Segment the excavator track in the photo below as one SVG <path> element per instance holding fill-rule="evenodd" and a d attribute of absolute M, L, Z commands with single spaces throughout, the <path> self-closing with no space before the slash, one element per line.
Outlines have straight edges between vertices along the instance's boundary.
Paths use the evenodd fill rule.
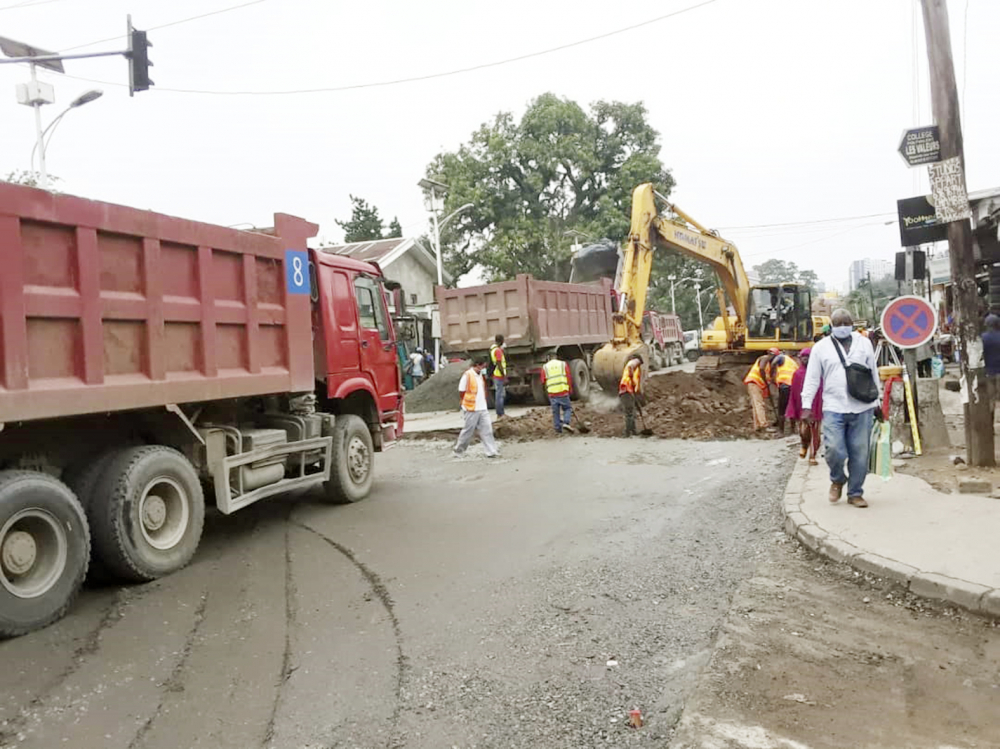
<path fill-rule="evenodd" d="M 764 352 L 760 351 L 717 351 L 719 352 L 704 353 L 697 359 L 694 372 L 718 372 L 741 368 L 748 368 Z"/>

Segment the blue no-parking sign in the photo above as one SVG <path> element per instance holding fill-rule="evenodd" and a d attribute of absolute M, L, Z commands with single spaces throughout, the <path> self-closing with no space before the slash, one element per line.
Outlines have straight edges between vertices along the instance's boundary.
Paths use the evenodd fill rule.
<path fill-rule="evenodd" d="M 903 349 L 915 348 L 929 341 L 933 336 L 936 329 L 936 314 L 931 304 L 921 297 L 913 296 L 902 296 L 890 302 L 883 311 L 881 318 L 882 333 L 889 342 Z"/>

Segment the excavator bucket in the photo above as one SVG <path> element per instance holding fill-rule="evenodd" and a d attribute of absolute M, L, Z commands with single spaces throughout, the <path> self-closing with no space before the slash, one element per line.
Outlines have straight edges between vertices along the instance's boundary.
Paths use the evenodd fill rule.
<path fill-rule="evenodd" d="M 631 345 L 608 343 L 594 354 L 593 365 L 593 375 L 605 393 L 616 395 L 626 361 L 634 353 L 639 353 L 646 364 L 650 361 L 648 348 L 645 343 Z"/>

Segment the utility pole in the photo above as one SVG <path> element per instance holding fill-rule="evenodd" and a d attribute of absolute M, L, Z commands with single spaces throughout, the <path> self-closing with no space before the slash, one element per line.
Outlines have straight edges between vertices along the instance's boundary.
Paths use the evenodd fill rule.
<path fill-rule="evenodd" d="M 959 338 L 960 363 L 963 391 L 965 431 L 968 464 L 978 466 L 995 466 L 992 401 L 989 397 L 985 374 L 978 308 L 978 298 L 970 221 L 965 219 L 947 223 L 951 273 L 954 284 L 954 297 Z M 964 182 L 964 147 L 951 47 L 946 0 L 921 0 L 929 65 L 933 113 L 940 132 L 941 160 L 957 157 L 962 165 Z"/>

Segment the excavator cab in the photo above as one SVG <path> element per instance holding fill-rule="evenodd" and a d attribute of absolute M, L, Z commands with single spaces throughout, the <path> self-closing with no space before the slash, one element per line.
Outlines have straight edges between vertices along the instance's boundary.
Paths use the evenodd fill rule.
<path fill-rule="evenodd" d="M 809 287 L 793 283 L 761 285 L 752 287 L 749 300 L 745 348 L 755 350 L 765 350 L 771 347 L 786 348 L 800 348 L 811 345 L 813 337 L 813 322 L 811 310 L 811 293 Z"/>

